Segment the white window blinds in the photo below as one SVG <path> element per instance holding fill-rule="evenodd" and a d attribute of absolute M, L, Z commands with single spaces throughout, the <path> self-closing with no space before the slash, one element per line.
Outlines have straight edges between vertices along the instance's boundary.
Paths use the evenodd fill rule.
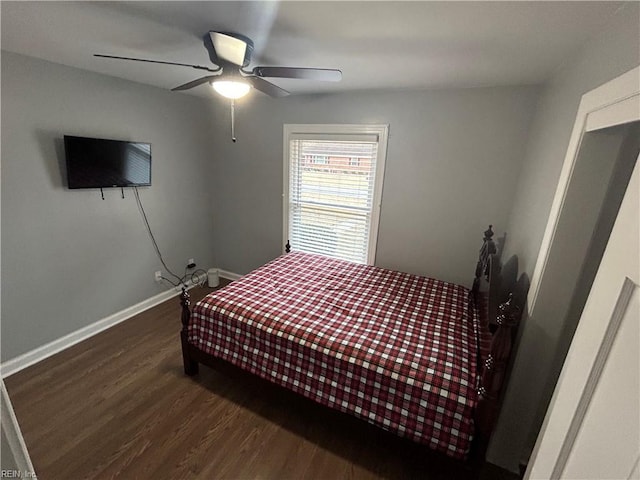
<path fill-rule="evenodd" d="M 322 254 L 359 263 L 373 263 L 374 258 L 382 177 L 380 169 L 380 135 L 376 133 L 332 133 L 290 132 L 288 136 L 288 186 L 285 223 L 288 227 L 285 234 L 293 250 Z"/>

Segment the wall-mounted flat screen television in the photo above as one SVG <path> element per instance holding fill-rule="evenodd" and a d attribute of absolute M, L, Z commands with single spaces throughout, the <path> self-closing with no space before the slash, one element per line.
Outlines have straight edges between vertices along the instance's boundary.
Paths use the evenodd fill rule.
<path fill-rule="evenodd" d="M 151 145 L 147 143 L 71 136 L 65 135 L 64 138 L 68 189 L 120 187 L 151 186 Z"/>

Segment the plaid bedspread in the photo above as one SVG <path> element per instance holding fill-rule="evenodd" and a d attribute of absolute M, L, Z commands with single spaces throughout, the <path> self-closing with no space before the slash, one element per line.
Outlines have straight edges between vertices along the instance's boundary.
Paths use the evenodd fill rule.
<path fill-rule="evenodd" d="M 348 413 L 456 458 L 463 458 L 468 451 L 473 431 L 473 413 L 476 401 L 478 320 L 476 312 L 468 303 L 468 290 L 461 286 L 429 278 L 293 251 L 280 257 L 208 296 L 194 306 L 189 329 L 189 342 L 204 351 L 325 405 Z"/>

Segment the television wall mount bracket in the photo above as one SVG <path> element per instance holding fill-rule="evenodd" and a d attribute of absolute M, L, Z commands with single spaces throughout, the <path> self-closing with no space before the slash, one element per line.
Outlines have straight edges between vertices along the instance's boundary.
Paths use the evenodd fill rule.
<path fill-rule="evenodd" d="M 105 200 L 104 192 L 102 187 L 100 187 L 100 191 L 102 200 Z M 124 191 L 124 187 L 120 187 L 121 189 L 121 198 L 124 199 L 125 197 Z"/>

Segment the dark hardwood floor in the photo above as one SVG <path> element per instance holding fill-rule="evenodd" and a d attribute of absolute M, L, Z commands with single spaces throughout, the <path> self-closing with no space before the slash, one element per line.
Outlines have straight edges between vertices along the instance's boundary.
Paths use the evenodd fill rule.
<path fill-rule="evenodd" d="M 229 366 L 215 370 L 201 366 L 199 375 L 192 378 L 183 375 L 179 335 L 179 301 L 176 297 L 6 379 L 7 386 L 39 479 L 252 479 L 351 479 L 398 478 L 455 480 L 476 476 L 463 465 L 429 453 L 423 448 L 348 416 L 328 409 Z M 479 477 L 486 480 L 515 480 L 517 476 L 486 464 Z M 212 289 L 196 288 L 191 291 L 194 302 Z"/>

